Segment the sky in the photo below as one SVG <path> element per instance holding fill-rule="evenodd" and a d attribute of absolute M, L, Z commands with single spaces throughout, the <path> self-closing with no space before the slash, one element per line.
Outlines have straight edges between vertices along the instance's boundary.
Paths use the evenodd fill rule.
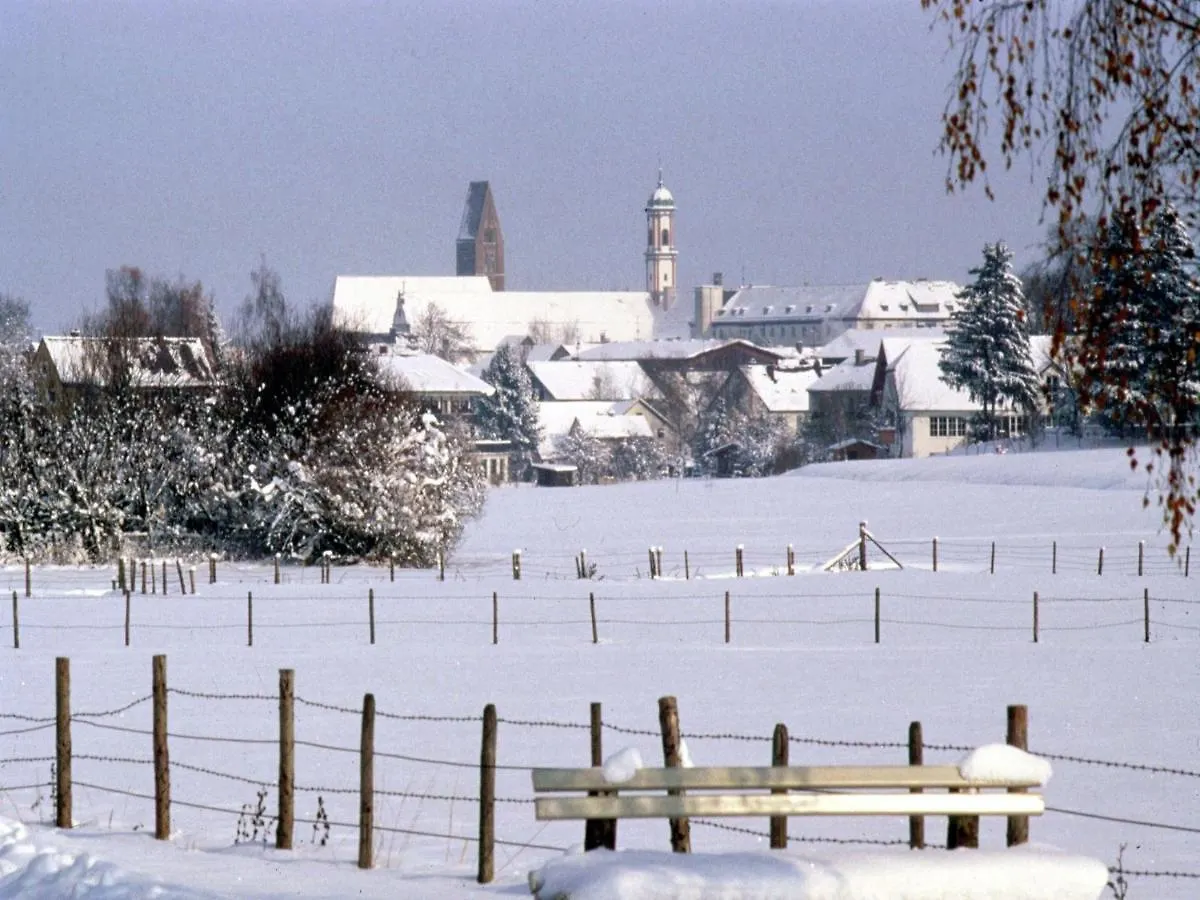
<path fill-rule="evenodd" d="M 976 188 L 948 197 L 937 138 L 955 58 L 916 0 L 793 0 L 789 2 L 431 2 L 60 2 L 0 0 L 0 290 L 28 300 L 37 330 L 60 331 L 103 304 L 105 270 L 134 264 L 155 275 L 201 280 L 228 316 L 250 290 L 249 272 L 263 259 L 280 273 L 288 298 L 300 304 L 328 300 L 337 274 L 454 275 L 454 244 L 470 180 L 490 180 L 501 217 L 509 289 L 640 289 L 644 284 L 645 205 L 661 169 L 676 199 L 681 298 L 720 270 L 728 283 L 796 285 L 923 277 L 965 281 L 985 242 L 1007 240 L 1021 265 L 1033 260 L 1043 234 L 1038 173 L 1028 164 L 997 180 L 995 203 Z"/>

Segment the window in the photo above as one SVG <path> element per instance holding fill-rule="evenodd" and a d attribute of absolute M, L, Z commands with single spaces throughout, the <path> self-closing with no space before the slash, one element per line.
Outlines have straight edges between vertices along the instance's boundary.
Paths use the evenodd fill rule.
<path fill-rule="evenodd" d="M 966 437 L 968 421 L 962 417 L 935 416 L 930 418 L 930 437 Z"/>
<path fill-rule="evenodd" d="M 670 245 L 669 233 L 669 229 L 663 228 L 661 232 L 661 240 L 662 246 L 666 247 Z"/>
<path fill-rule="evenodd" d="M 648 231 L 648 246 L 654 246 L 654 235 L 655 233 L 653 227 L 651 226 Z"/>
<path fill-rule="evenodd" d="M 663 283 L 665 284 L 669 284 L 669 273 L 664 272 L 663 275 Z"/>

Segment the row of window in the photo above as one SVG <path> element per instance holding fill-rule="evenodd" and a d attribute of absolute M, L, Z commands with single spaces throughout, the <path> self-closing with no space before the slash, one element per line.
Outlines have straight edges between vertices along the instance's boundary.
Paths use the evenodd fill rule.
<path fill-rule="evenodd" d="M 930 418 L 930 437 L 964 437 L 968 436 L 969 421 L 966 417 L 956 416 L 935 416 Z M 1006 438 L 1021 436 L 1028 432 L 1029 421 L 1027 416 L 1020 416 L 1011 415 L 997 417 L 997 436 Z"/>

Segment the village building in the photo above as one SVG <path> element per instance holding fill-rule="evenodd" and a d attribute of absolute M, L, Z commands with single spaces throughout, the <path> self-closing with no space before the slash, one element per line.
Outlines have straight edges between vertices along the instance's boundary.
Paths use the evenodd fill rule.
<path fill-rule="evenodd" d="M 503 291 L 505 287 L 503 234 L 489 181 L 475 181 L 470 183 L 467 198 L 456 244 L 456 275 L 461 276 L 486 276 L 493 291 Z"/>
<path fill-rule="evenodd" d="M 404 350 L 392 350 L 385 345 L 378 349 L 388 351 L 379 354 L 378 363 L 381 374 L 393 384 L 412 392 L 422 406 L 445 418 L 467 419 L 472 415 L 477 401 L 494 393 L 494 388 L 483 380 L 434 355 Z"/>

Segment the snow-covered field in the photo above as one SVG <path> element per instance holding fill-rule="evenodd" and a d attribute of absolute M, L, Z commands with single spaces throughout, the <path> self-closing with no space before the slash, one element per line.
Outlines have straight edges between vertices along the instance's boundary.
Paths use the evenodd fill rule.
<path fill-rule="evenodd" d="M 200 567 L 196 595 L 180 596 L 173 571 L 168 595 L 132 595 L 130 647 L 124 647 L 124 599 L 111 589 L 113 569 L 34 569 L 31 599 L 19 568 L 0 570 L 0 590 L 20 593 L 20 650 L 12 650 L 8 602 L 0 614 L 0 897 L 86 896 L 100 898 L 179 897 L 482 897 L 526 894 L 526 873 L 582 839 L 582 825 L 535 822 L 527 766 L 587 764 L 589 702 L 604 702 L 606 751 L 636 745 L 647 762 L 659 757 L 656 698 L 674 693 L 696 764 L 765 764 L 775 722 L 790 726 L 792 764 L 904 762 L 908 722 L 922 721 L 928 762 L 955 762 L 965 748 L 1004 739 L 1006 704 L 1029 705 L 1031 750 L 1053 761 L 1047 815 L 1030 823 L 1034 840 L 1114 863 L 1122 843 L 1127 870 L 1200 872 L 1200 717 L 1196 717 L 1200 608 L 1193 581 L 1165 552 L 1156 509 L 1142 509 L 1143 482 L 1117 450 L 821 465 L 769 480 L 668 482 L 559 490 L 499 489 L 438 582 L 436 573 L 351 567 L 321 585 L 316 569 L 284 568 L 284 584 L 274 585 L 270 566 L 221 565 L 216 586 Z M 297 825 L 297 850 L 283 853 L 237 837 L 239 812 L 265 787 L 268 816 L 275 804 L 278 669 L 296 671 L 297 818 L 312 820 L 319 796 L 332 824 L 325 845 L 308 822 Z M 480 716 L 488 702 L 500 713 L 496 885 L 474 885 Z M 168 654 L 174 839 L 154 842 L 149 687 L 154 653 Z M 50 794 L 56 655 L 71 658 L 76 830 L 54 832 Z M 365 691 L 377 699 L 377 869 L 356 870 L 359 711 Z M 789 826 L 797 853 L 836 849 L 829 841 L 902 841 L 908 836 L 905 820 L 794 819 Z M 905 567 L 829 574 L 820 567 L 856 539 L 860 520 Z M 696 850 L 747 851 L 765 848 L 766 822 L 734 820 L 753 834 L 693 823 Z M 1129 897 L 1196 897 L 1199 879 L 1132 876 Z M 621 823 L 621 847 L 667 849 L 666 822 Z M 582 548 L 598 569 L 591 581 L 576 580 L 574 557 Z M 1003 846 L 1003 821 L 984 821 L 983 846 Z M 649 546 L 662 546 L 664 578 L 647 578 Z M 368 590 L 375 593 L 376 645 L 368 643 Z M 254 644 L 247 647 L 247 592 L 253 592 Z M 599 644 L 592 643 L 588 593 L 595 595 Z M 522 549 L 522 581 L 510 578 L 511 551 Z M 1033 592 L 1039 593 L 1039 643 L 1032 643 Z M 874 644 L 875 589 L 880 589 L 881 643 Z M 1144 595 L 1150 591 L 1151 643 L 1144 643 Z M 746 578 L 734 578 L 736 546 L 743 545 Z M 787 545 L 795 550 L 797 575 L 786 576 Z M 1138 541 L 1145 541 L 1144 576 L 1137 576 Z M 725 644 L 725 593 L 729 591 L 730 636 Z M 495 592 L 499 643 L 492 645 Z M 931 841 L 944 823 L 930 819 Z"/>

